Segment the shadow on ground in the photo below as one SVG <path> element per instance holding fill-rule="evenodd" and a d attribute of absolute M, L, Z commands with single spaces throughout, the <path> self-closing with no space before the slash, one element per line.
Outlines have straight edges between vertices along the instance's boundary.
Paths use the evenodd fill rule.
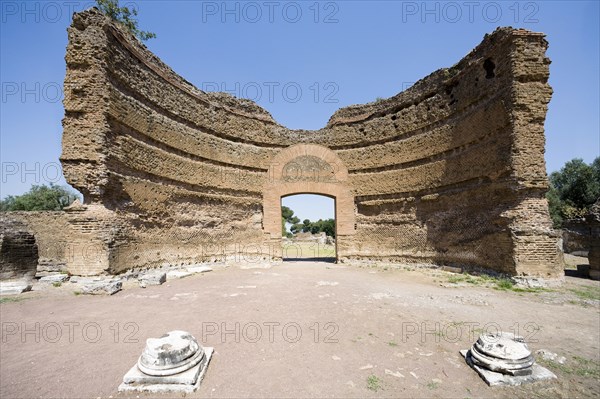
<path fill-rule="evenodd" d="M 310 258 L 285 258 L 284 257 L 283 262 L 321 262 L 332 263 L 336 263 L 336 258 L 334 257 L 312 257 Z"/>
<path fill-rule="evenodd" d="M 564 269 L 565 276 L 569 277 L 573 277 L 585 279 L 590 279 L 589 276 L 589 265 L 585 264 L 583 265 L 577 265 L 577 269 Z"/>

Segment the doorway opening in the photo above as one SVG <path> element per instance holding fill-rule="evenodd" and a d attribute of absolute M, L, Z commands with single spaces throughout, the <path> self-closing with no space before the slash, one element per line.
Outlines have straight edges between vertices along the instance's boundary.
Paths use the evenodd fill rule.
<path fill-rule="evenodd" d="M 336 241 L 336 202 L 334 198 L 328 196 L 313 194 L 295 194 L 281 197 L 282 223 L 282 256 L 284 261 L 316 261 L 335 262 L 337 258 Z"/>

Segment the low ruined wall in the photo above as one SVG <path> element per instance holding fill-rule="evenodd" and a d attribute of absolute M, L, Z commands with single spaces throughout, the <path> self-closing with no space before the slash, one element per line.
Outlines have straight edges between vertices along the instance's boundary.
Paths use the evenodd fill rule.
<path fill-rule="evenodd" d="M 0 226 L 7 226 L 15 225 L 28 232 L 35 241 L 36 249 L 36 260 L 33 275 L 37 267 L 37 271 L 67 271 L 76 275 L 96 275 L 111 272 L 108 258 L 114 238 L 113 230 L 119 230 L 119 226 L 112 213 L 101 206 L 89 206 L 79 206 L 63 211 L 30 211 L 4 212 L 0 214 Z"/>
<path fill-rule="evenodd" d="M 590 227 L 590 248 L 588 257 L 590 268 L 590 277 L 596 280 L 600 280 L 600 199 L 592 206 L 592 207 L 589 213 L 585 218 L 587 223 Z"/>
<path fill-rule="evenodd" d="M 27 225 L 15 219 L 6 216 L 6 214 L 0 214 L 0 280 L 15 279 L 19 279 L 24 278 L 29 279 L 33 278 L 36 272 L 38 261 L 38 246 L 35 238 Z"/>
<path fill-rule="evenodd" d="M 256 261 L 281 257 L 280 197 L 300 193 L 324 194 L 336 199 L 337 251 L 339 259 L 384 259 L 389 261 L 446 264 L 485 268 L 515 275 L 559 276 L 563 269 L 558 234 L 552 230 L 545 197 L 547 182 L 544 160 L 544 120 L 550 96 L 547 44 L 542 34 L 508 28 L 498 29 L 453 67 L 437 71 L 390 99 L 338 110 L 323 129 L 316 131 L 290 130 L 278 124 L 267 112 L 253 103 L 223 94 L 201 92 L 179 76 L 136 40 L 94 9 L 74 15 L 66 56 L 65 109 L 62 162 L 66 180 L 83 193 L 86 204 L 102 214 L 86 232 L 106 253 L 102 265 L 114 273 L 132 267 L 213 260 L 226 255 L 242 254 Z M 86 270 L 85 261 L 73 260 L 76 270 Z"/>
<path fill-rule="evenodd" d="M 583 252 L 587 253 L 590 249 L 592 243 L 591 240 L 592 229 L 590 223 L 585 220 L 570 220 L 563 223 L 562 229 L 563 247 L 563 251 L 566 253 Z"/>
<path fill-rule="evenodd" d="M 37 211 L 33 212 L 17 211 L 15 212 L 4 212 L 0 214 L 1 224 L 9 223 L 16 223 L 22 226 L 34 236 L 39 256 L 39 265 L 54 267 L 58 269 L 66 267 L 67 260 L 65 254 L 65 250 L 71 238 L 69 233 L 70 227 L 64 211 Z"/>

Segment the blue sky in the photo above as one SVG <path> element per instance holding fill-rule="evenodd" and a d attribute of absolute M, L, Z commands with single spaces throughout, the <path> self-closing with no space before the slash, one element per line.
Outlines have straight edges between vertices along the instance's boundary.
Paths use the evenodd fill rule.
<path fill-rule="evenodd" d="M 249 97 L 268 110 L 279 123 L 291 128 L 319 129 L 338 108 L 394 95 L 435 70 L 453 65 L 498 26 L 515 26 L 546 33 L 550 46 L 547 54 L 552 59 L 550 83 L 554 90 L 546 122 L 546 159 L 548 172 L 558 169 L 568 160 L 578 156 L 588 162 L 600 155 L 599 1 L 498 1 L 492 2 L 334 1 L 120 1 L 139 10 L 140 28 L 155 32 L 159 38 L 147 41 L 147 46 L 178 73 L 203 90 L 228 90 L 239 97 Z M 33 184 L 53 182 L 64 185 L 59 168 L 63 109 L 61 91 L 65 70 L 64 56 L 72 11 L 88 8 L 94 1 L 14 1 L 0 0 L 0 81 L 2 85 L 0 121 L 1 197 L 24 193 Z M 325 201 L 299 204 L 296 212 L 312 219 L 332 217 Z"/>

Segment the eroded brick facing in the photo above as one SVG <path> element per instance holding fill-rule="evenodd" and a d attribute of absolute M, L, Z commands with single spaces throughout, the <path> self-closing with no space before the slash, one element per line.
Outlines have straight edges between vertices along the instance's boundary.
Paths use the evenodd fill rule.
<path fill-rule="evenodd" d="M 291 130 L 279 125 L 267 112 L 250 101 L 198 90 L 170 69 L 140 43 L 95 10 L 75 14 L 66 55 L 65 108 L 62 161 L 67 181 L 83 193 L 88 207 L 69 223 L 81 239 L 99 244 L 96 263 L 74 258 L 68 264 L 72 272 L 93 274 L 103 270 L 117 272 L 133 267 L 215 260 L 226 254 L 250 252 L 262 259 L 280 258 L 280 196 L 298 193 L 318 193 L 336 198 L 339 260 L 364 259 L 480 267 L 510 274 L 555 277 L 562 273 L 562 257 L 556 232 L 552 230 L 545 197 L 547 182 L 544 160 L 544 121 L 552 90 L 548 84 L 549 66 L 543 34 L 509 28 L 498 29 L 453 67 L 436 71 L 402 93 L 382 101 L 337 110 L 325 128 L 315 131 Z"/>

